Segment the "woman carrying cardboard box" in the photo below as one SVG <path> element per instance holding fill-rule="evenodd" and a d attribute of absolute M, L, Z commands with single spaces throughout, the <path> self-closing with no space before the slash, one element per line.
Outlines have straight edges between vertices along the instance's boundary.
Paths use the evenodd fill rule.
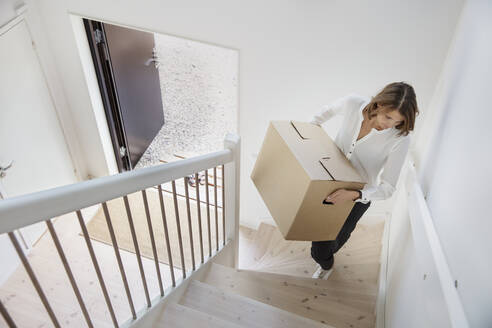
<path fill-rule="evenodd" d="M 402 166 L 410 145 L 410 132 L 414 130 L 415 119 L 419 112 L 413 87 L 402 81 L 389 84 L 374 97 L 370 99 L 352 94 L 339 99 L 330 105 L 324 107 L 322 111 L 312 119 L 311 123 L 321 126 L 326 121 L 337 115 L 344 115 L 343 122 L 335 140 L 336 144 L 367 183 L 362 190 L 354 190 L 340 189 L 326 196 L 326 201 L 335 204 L 340 202 L 355 201 L 354 206 L 342 228 L 335 240 L 312 242 L 311 255 L 318 264 L 318 268 L 312 278 L 327 279 L 332 270 L 334 262 L 334 254 L 345 244 L 360 218 L 369 207 L 372 201 L 386 199 L 392 196 L 395 189 Z"/>

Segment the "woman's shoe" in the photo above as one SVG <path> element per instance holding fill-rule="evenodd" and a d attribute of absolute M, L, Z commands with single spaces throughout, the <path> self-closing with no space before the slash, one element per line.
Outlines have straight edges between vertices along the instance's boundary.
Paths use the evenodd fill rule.
<path fill-rule="evenodd" d="M 333 268 L 332 268 L 328 270 L 324 270 L 318 263 L 317 268 L 317 269 L 313 275 L 312 278 L 317 279 L 327 280 L 333 270 Z"/>

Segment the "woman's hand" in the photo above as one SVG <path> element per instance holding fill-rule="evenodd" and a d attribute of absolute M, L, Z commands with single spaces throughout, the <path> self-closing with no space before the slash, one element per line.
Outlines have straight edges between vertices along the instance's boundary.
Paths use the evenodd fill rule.
<path fill-rule="evenodd" d="M 325 199 L 326 202 L 330 202 L 334 204 L 341 203 L 348 201 L 352 201 L 358 198 L 360 196 L 359 195 L 358 191 L 343 189 L 339 189 L 327 196 Z"/>

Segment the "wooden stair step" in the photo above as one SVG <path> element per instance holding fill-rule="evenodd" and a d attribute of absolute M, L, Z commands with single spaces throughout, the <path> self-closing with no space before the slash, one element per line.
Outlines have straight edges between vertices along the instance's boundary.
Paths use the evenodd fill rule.
<path fill-rule="evenodd" d="M 293 328 L 302 327 L 308 327 L 327 328 L 327 326 L 320 323 L 263 303 L 237 294 L 231 293 L 208 284 L 193 280 L 179 303 L 199 311 L 204 312 L 226 321 L 234 323 L 243 327 Z"/>
<path fill-rule="evenodd" d="M 256 245 L 253 240 L 245 238 L 240 238 L 239 241 L 239 248 L 240 252 L 239 261 L 239 267 L 242 268 L 250 268 L 255 267 L 258 263 L 254 258 L 254 254 L 256 249 Z"/>
<path fill-rule="evenodd" d="M 248 262 L 252 265 L 247 269 L 259 269 L 269 266 L 289 262 L 293 259 L 301 258 L 310 254 L 311 242 L 288 241 L 284 240 L 277 228 L 269 224 L 261 223 L 255 242 L 262 244 L 255 253 L 254 261 Z M 352 256 L 357 255 L 365 256 L 366 255 L 379 255 L 381 248 L 381 241 L 383 224 L 369 226 L 363 225 L 357 226 L 349 240 L 339 252 L 346 252 Z M 264 238 L 270 238 L 269 242 Z"/>
<path fill-rule="evenodd" d="M 335 254 L 335 261 L 341 264 L 345 264 L 349 265 L 360 264 L 379 263 L 380 258 L 380 254 L 374 253 L 375 254 L 366 255 L 362 255 L 354 254 L 343 252 L 339 252 Z"/>
<path fill-rule="evenodd" d="M 241 281 L 241 278 L 228 277 L 222 279 L 230 282 L 230 286 L 224 286 L 231 291 L 235 291 L 257 300 L 289 311 L 298 311 L 294 313 L 316 320 L 324 321 L 335 326 L 339 323 L 335 317 L 341 317 L 341 319 L 349 319 L 346 315 L 347 313 L 363 315 L 372 313 L 375 307 L 374 296 L 361 293 L 357 293 L 354 288 L 323 288 L 320 286 L 314 288 L 306 286 L 291 279 L 271 279 L 262 277 L 248 281 Z M 326 312 L 324 313 L 332 318 L 324 316 L 318 317 L 316 315 L 313 317 L 311 311 L 317 311 Z M 220 282 L 209 279 L 208 282 L 212 284 L 220 284 Z M 313 310 L 308 309 L 303 306 L 311 307 Z M 301 309 L 294 309 L 301 307 Z"/>
<path fill-rule="evenodd" d="M 373 327 L 375 321 L 374 312 L 376 287 L 369 284 L 359 286 L 355 283 L 336 283 L 313 279 L 308 283 L 306 278 L 289 277 L 267 273 L 247 271 L 237 271 L 214 263 L 204 281 L 221 289 L 248 297 L 316 321 L 325 323 L 340 328 Z"/>
<path fill-rule="evenodd" d="M 326 280 L 314 279 L 310 277 L 297 277 L 287 274 L 262 272 L 246 270 L 240 270 L 239 272 L 243 275 L 251 276 L 255 279 L 270 281 L 274 283 L 279 283 L 284 286 L 286 282 L 289 285 L 302 286 L 317 290 L 321 290 L 339 295 L 341 293 L 346 293 L 351 297 L 355 295 L 361 300 L 368 301 L 374 301 L 373 298 L 377 292 L 377 288 L 372 284 L 354 284 L 354 282 L 349 280 L 341 281 L 333 281 L 330 279 Z"/>
<path fill-rule="evenodd" d="M 382 245 L 381 240 L 376 240 L 369 242 L 362 243 L 357 240 L 353 239 L 351 239 L 343 246 L 342 246 L 341 250 L 345 249 L 353 251 L 366 250 L 364 249 L 374 248 L 381 249 Z"/>
<path fill-rule="evenodd" d="M 250 268 L 245 269 L 252 269 L 262 271 L 268 271 L 268 269 L 273 268 L 279 269 L 285 267 L 298 266 L 304 268 L 310 268 L 315 270 L 316 266 L 315 262 L 311 257 L 310 252 L 306 252 L 305 254 L 299 254 L 296 256 L 290 257 L 290 253 L 279 255 L 277 259 L 266 257 L 255 265 Z M 341 250 L 335 254 L 335 261 L 336 265 L 349 266 L 361 264 L 375 264 L 379 265 L 381 248 L 377 249 L 357 252 L 353 252 L 345 250 Z"/>
<path fill-rule="evenodd" d="M 310 250 L 311 246 L 299 246 L 295 248 L 286 248 L 283 250 L 275 252 L 274 250 L 268 251 L 256 264 L 255 268 L 261 268 L 291 263 L 307 258 L 311 259 Z M 379 260 L 381 249 L 381 245 L 374 245 L 366 248 L 358 248 L 342 247 L 337 253 L 336 257 L 351 256 L 355 259 L 359 259 L 366 260 L 367 258 Z"/>
<path fill-rule="evenodd" d="M 269 224 L 261 223 L 259 228 L 255 235 L 254 241 L 256 248 L 254 255 L 254 261 L 259 261 L 268 250 L 274 245 L 280 242 L 284 241 L 283 237 L 280 232 L 277 228 Z"/>
<path fill-rule="evenodd" d="M 377 292 L 377 288 L 374 284 L 366 283 L 362 284 L 358 281 L 354 281 L 349 279 L 338 281 L 314 279 L 310 277 L 298 277 L 281 273 L 274 273 L 246 270 L 235 270 L 231 268 L 222 266 L 214 263 L 211 267 L 208 274 L 203 280 L 210 281 L 220 278 L 229 279 L 233 277 L 243 280 L 250 281 L 259 281 L 268 284 L 278 285 L 280 287 L 284 287 L 286 284 L 290 286 L 300 286 L 316 290 L 322 290 L 333 294 L 339 296 L 346 293 L 350 297 L 356 295 L 360 300 L 374 302 L 373 297 Z"/>
<path fill-rule="evenodd" d="M 180 328 L 198 327 L 205 328 L 239 328 L 244 327 L 231 322 L 223 320 L 212 315 L 175 303 L 170 303 L 165 308 L 160 315 L 157 321 L 153 325 L 153 327 Z"/>
<path fill-rule="evenodd" d="M 257 230 L 241 225 L 240 226 L 239 230 L 240 238 L 242 238 L 247 239 L 253 241 L 257 232 Z"/>
<path fill-rule="evenodd" d="M 339 263 L 335 261 L 333 271 L 328 280 L 333 281 L 347 281 L 362 282 L 374 284 L 377 284 L 378 275 L 380 266 L 379 263 L 346 264 Z M 279 274 L 284 274 L 301 277 L 311 278 L 318 267 L 312 263 L 304 263 L 299 261 L 294 263 L 262 268 L 260 272 L 267 272 Z"/>
<path fill-rule="evenodd" d="M 283 241 L 274 246 L 268 250 L 258 262 L 262 266 L 272 264 L 278 264 L 300 257 L 304 257 L 305 255 L 310 253 L 311 243 L 301 242 L 295 242 Z"/>
<path fill-rule="evenodd" d="M 372 239 L 381 240 L 383 234 L 384 228 L 384 223 L 379 223 L 381 224 L 371 225 L 367 225 L 361 224 L 357 225 L 356 229 L 353 231 L 351 235 L 355 237 L 359 237 L 364 240 L 370 240 Z"/>

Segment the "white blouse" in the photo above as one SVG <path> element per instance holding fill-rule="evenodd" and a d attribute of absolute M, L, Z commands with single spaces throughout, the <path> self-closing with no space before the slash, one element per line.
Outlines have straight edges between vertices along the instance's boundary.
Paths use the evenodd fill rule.
<path fill-rule="evenodd" d="M 410 135 L 397 137 L 400 130 L 392 128 L 379 131 L 373 128 L 367 135 L 357 141 L 363 119 L 362 109 L 370 102 L 368 98 L 352 94 L 337 100 L 331 104 L 324 106 L 322 111 L 312 119 L 311 123 L 320 125 L 336 115 L 344 115 L 342 125 L 336 137 L 335 142 L 367 183 L 362 190 L 362 198 L 355 201 L 365 203 L 377 200 L 383 200 L 392 196 L 403 164 L 410 145 Z"/>

